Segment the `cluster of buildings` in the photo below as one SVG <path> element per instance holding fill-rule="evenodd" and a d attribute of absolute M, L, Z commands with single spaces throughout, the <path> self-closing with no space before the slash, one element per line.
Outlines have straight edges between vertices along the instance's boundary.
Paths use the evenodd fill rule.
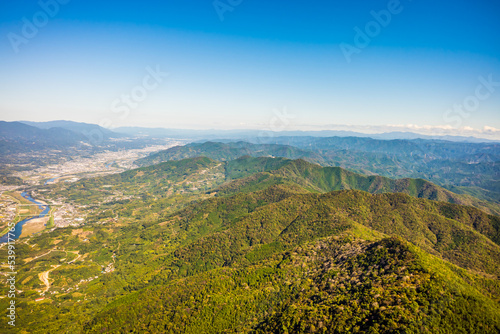
<path fill-rule="evenodd" d="M 69 204 L 62 204 L 59 206 L 54 206 L 54 223 L 56 227 L 77 226 L 84 224 L 85 220 L 83 217 L 80 217 L 81 214 L 79 212 L 75 207 Z"/>
<path fill-rule="evenodd" d="M 144 148 L 118 151 L 107 151 L 93 155 L 92 157 L 85 157 L 75 156 L 70 160 L 60 164 L 43 166 L 33 170 L 18 172 L 17 175 L 30 184 L 36 185 L 43 184 L 51 184 L 59 182 L 74 182 L 83 177 L 90 177 L 121 172 L 130 169 L 134 167 L 134 161 L 150 153 L 175 146 L 178 142 L 173 142 L 166 145 L 158 145 Z"/>
<path fill-rule="evenodd" d="M 77 285 L 80 284 L 87 282 L 90 282 L 94 280 L 94 279 L 98 279 L 98 276 L 93 276 L 95 277 L 91 277 L 87 279 L 81 279 Z M 78 289 L 78 286 L 77 287 Z"/>
<path fill-rule="evenodd" d="M 104 272 L 104 274 L 113 272 L 115 270 L 114 265 L 115 264 L 111 263 L 102 271 L 103 274 Z"/>

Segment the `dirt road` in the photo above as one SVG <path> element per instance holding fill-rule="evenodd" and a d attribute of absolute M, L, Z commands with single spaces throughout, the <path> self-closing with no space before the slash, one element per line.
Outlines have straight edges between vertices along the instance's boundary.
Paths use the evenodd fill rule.
<path fill-rule="evenodd" d="M 49 273 L 59 267 L 61 265 L 52 265 L 53 268 L 47 271 L 43 272 L 39 274 L 39 279 L 44 283 L 46 287 L 44 291 L 44 293 L 48 291 L 50 287 L 49 277 Z"/>

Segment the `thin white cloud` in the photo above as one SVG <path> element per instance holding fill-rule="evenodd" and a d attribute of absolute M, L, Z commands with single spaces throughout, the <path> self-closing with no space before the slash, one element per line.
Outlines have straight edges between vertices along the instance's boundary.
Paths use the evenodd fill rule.
<path fill-rule="evenodd" d="M 493 140 L 500 140 L 500 129 L 489 126 L 485 126 L 482 128 L 474 128 L 470 126 L 455 128 L 449 125 L 427 125 L 405 124 L 370 125 L 358 125 L 336 124 L 331 124 L 327 125 L 299 127 L 295 130 L 328 130 L 351 131 L 369 134 L 374 134 L 392 132 L 410 132 L 430 136 L 468 136 Z"/>
<path fill-rule="evenodd" d="M 497 129 L 493 127 L 488 126 L 484 126 L 483 131 L 484 133 L 488 133 L 493 132 L 491 133 L 500 132 L 500 129 Z"/>

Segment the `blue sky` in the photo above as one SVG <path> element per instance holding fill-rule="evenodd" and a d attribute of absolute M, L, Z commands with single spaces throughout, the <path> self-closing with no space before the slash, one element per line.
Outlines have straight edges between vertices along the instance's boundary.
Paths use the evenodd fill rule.
<path fill-rule="evenodd" d="M 291 1 L 271 3 L 257 0 L 183 1 L 122 1 L 42 0 L 0 4 L 0 118 L 6 120 L 43 120 L 64 119 L 102 124 L 111 127 L 127 125 L 185 128 L 333 129 L 340 128 L 368 131 L 410 130 L 430 133 L 448 133 L 499 137 L 500 130 L 500 72 L 500 3 L 496 1 L 457 1 L 437 2 L 420 0 L 382 1 Z M 152 72 L 159 72 L 159 81 L 150 76 Z M 346 57 L 345 50 L 357 50 Z M 36 31 L 28 29 L 32 23 Z M 360 30 L 364 37 L 356 36 Z"/>

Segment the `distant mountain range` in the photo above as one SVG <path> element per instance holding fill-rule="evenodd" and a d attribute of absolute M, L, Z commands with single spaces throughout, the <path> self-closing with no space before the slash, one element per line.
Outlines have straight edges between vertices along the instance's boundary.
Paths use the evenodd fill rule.
<path fill-rule="evenodd" d="M 387 143 L 390 139 L 411 140 L 422 138 L 433 143 L 452 141 L 464 143 L 495 143 L 490 141 L 471 137 L 433 137 L 410 133 L 397 132 L 372 135 L 348 131 L 286 131 L 275 133 L 271 136 L 262 135 L 262 131 L 252 130 L 187 130 L 156 128 L 127 127 L 117 128 L 112 131 L 95 124 L 82 123 L 63 120 L 40 122 L 23 121 L 19 122 L 7 122 L 1 121 L 0 130 L 0 149 L 5 154 L 48 148 L 48 149 L 70 147 L 80 143 L 84 143 L 94 146 L 106 144 L 110 139 L 122 139 L 130 136 L 142 138 L 180 138 L 190 140 L 202 140 L 232 141 L 239 139 L 259 144 L 284 144 L 305 149 L 312 147 L 318 148 L 319 143 L 324 144 L 327 137 L 352 137 L 344 140 L 344 149 L 352 149 L 345 143 L 355 138 L 362 145 L 376 142 L 378 146 L 390 146 L 394 147 L 393 143 Z M 426 145 L 425 149 L 430 149 L 434 145 Z M 458 146 L 451 144 L 447 144 L 453 149 Z M 404 143 L 417 143 L 417 140 Z"/>
<path fill-rule="evenodd" d="M 274 144 L 256 144 L 245 142 L 216 142 L 194 143 L 158 152 L 136 161 L 137 165 L 144 166 L 171 160 L 178 160 L 191 157 L 204 156 L 217 160 L 232 160 L 244 155 L 256 157 L 284 157 L 292 159 L 302 159 L 325 166 L 338 166 L 356 172 L 369 175 L 379 175 L 394 178 L 423 178 L 460 194 L 468 194 L 483 200 L 500 202 L 500 144 L 490 143 L 460 143 L 425 140 L 377 140 L 369 138 L 341 137 L 318 138 L 314 137 L 281 137 L 276 139 Z"/>
<path fill-rule="evenodd" d="M 73 146 L 82 141 L 85 141 L 85 135 L 63 128 L 42 129 L 19 122 L 8 122 L 0 121 L 0 151 L 3 154 L 9 154 L 21 152 L 28 152 L 40 149 L 57 149 L 65 147 Z"/>
<path fill-rule="evenodd" d="M 140 166 L 149 165 L 170 160 L 176 160 L 203 155 L 216 160 L 232 160 L 244 155 L 259 157 L 271 156 L 295 159 L 300 158 L 325 166 L 338 166 L 358 173 L 398 178 L 420 178 L 428 180 L 456 193 L 468 194 L 483 200 L 500 202 L 500 143 L 490 142 L 477 143 L 426 139 L 374 139 L 362 134 L 356 134 L 364 137 L 339 137 L 306 136 L 307 132 L 283 132 L 279 134 L 294 133 L 298 136 L 262 137 L 255 131 L 211 131 L 154 129 L 136 128 L 119 128 L 118 131 L 127 131 L 129 135 L 114 132 L 94 124 L 79 123 L 67 121 L 45 122 L 0 122 L 0 151 L 2 155 L 2 162 L 7 163 L 11 154 L 34 152 L 49 149 L 65 150 L 70 154 L 83 150 L 131 148 L 142 147 L 163 141 L 162 136 L 189 138 L 200 142 L 158 153 L 136 162 Z M 231 138 L 248 137 L 246 142 L 227 139 L 216 142 L 206 143 L 206 138 L 213 136 Z M 321 131 L 314 134 L 325 135 L 334 133 L 346 135 L 354 133 Z M 414 135 L 402 133 L 383 134 L 387 137 Z M 37 163 L 44 163 L 38 158 Z M 126 136 L 137 136 L 132 139 Z"/>
<path fill-rule="evenodd" d="M 421 139 L 443 141 L 474 143 L 500 143 L 500 141 L 489 140 L 482 138 L 444 135 L 442 136 L 436 135 L 432 136 L 419 134 L 410 132 L 393 132 L 373 134 L 369 134 L 351 131 L 331 130 L 311 131 L 280 131 L 276 132 L 259 130 L 204 130 L 182 129 L 156 128 L 134 127 L 119 127 L 112 130 L 107 129 L 95 124 L 86 123 L 63 120 L 56 120 L 44 122 L 23 121 L 15 122 L 3 122 L 6 123 L 21 123 L 41 129 L 61 128 L 83 134 L 91 140 L 90 136 L 96 137 L 96 134 L 104 139 L 115 138 L 120 138 L 129 136 L 138 137 L 173 138 L 179 139 L 198 140 L 215 140 L 219 141 L 230 140 L 241 140 L 266 144 L 275 142 L 276 138 L 281 137 L 349 137 L 370 138 L 384 140 L 402 139 L 406 140 Z"/>
<path fill-rule="evenodd" d="M 379 139 L 383 140 L 402 139 L 418 139 L 437 140 L 476 143 L 500 142 L 492 140 L 474 137 L 454 136 L 445 135 L 441 136 L 433 136 L 425 135 L 409 132 L 392 132 L 376 134 L 369 134 L 351 131 L 324 130 L 320 131 L 281 131 L 277 132 L 258 130 L 199 130 L 179 129 L 157 128 L 131 127 L 120 127 L 113 130 L 116 132 L 136 136 L 146 136 L 190 139 L 221 140 L 225 139 L 230 140 L 235 140 L 256 141 L 260 143 L 272 143 L 275 137 L 301 137 L 305 136 L 322 137 L 357 137 Z"/>
<path fill-rule="evenodd" d="M 288 145 L 304 149 L 315 150 L 319 151 L 324 150 L 345 150 L 358 152 L 382 153 L 387 154 L 404 156 L 415 155 L 422 158 L 435 159 L 460 159 L 466 162 L 475 163 L 485 161 L 496 161 L 500 160 L 500 143 L 477 143 L 455 142 L 421 139 L 398 139 L 386 140 L 369 138 L 353 137 L 331 137 L 293 136 L 284 136 L 275 138 L 270 142 L 273 144 Z"/>
<path fill-rule="evenodd" d="M 102 137 L 104 139 L 115 138 L 119 138 L 126 137 L 126 135 L 118 133 L 112 131 L 95 124 L 84 123 L 62 120 L 55 120 L 57 121 L 39 122 L 22 121 L 19 123 L 24 123 L 24 124 L 42 129 L 61 128 L 82 134 L 86 137 L 88 141 L 97 140 L 98 137 Z"/>
<path fill-rule="evenodd" d="M 233 160 L 245 155 L 249 155 L 255 157 L 281 157 L 293 159 L 301 158 L 305 158 L 309 161 L 317 162 L 321 161 L 321 157 L 316 153 L 291 146 L 272 144 L 253 144 L 241 141 L 239 142 L 231 142 L 225 143 L 215 142 L 191 143 L 184 146 L 178 146 L 152 154 L 150 156 L 137 160 L 135 163 L 140 166 L 144 166 L 151 165 L 166 161 L 174 160 L 178 160 L 200 156 L 208 157 L 215 160 L 226 161 Z"/>
<path fill-rule="evenodd" d="M 289 158 L 306 158 L 325 165 L 330 158 L 328 152 L 348 151 L 352 154 L 364 153 L 394 155 L 426 160 L 445 159 L 461 160 L 468 163 L 475 163 L 500 161 L 500 144 L 492 143 L 466 143 L 444 142 L 428 140 L 378 140 L 370 138 L 346 137 L 277 137 L 272 144 L 263 144 L 240 141 L 234 142 L 221 142 L 213 141 L 192 143 L 184 146 L 176 147 L 156 153 L 148 157 L 138 161 L 139 165 L 151 164 L 169 160 L 176 160 L 201 155 L 220 160 L 234 159 L 240 156 L 248 154 L 254 156 L 277 156 Z"/>
<path fill-rule="evenodd" d="M 10 122 L 0 121 L 0 139 L 5 143 L 19 143 L 29 145 L 24 149 L 58 148 L 72 146 L 80 142 L 84 142 L 90 144 L 100 144 L 111 138 L 122 138 L 126 136 L 122 134 L 118 134 L 94 124 L 79 123 L 67 121 L 37 122 Z"/>
<path fill-rule="evenodd" d="M 156 140 L 148 138 L 130 138 L 127 135 L 114 132 L 94 124 L 80 123 L 68 121 L 34 122 L 10 122 L 0 121 L 0 163 L 29 163 L 32 156 L 31 161 L 36 161 L 38 165 L 46 163 L 40 158 L 46 150 L 57 150 L 64 155 L 78 155 L 88 151 L 109 150 L 114 150 L 122 148 L 141 148 L 148 145 L 157 144 L 164 144 L 164 140 Z M 21 157 L 14 157 L 12 156 L 21 153 L 32 153 Z M 55 160 L 50 160 L 50 163 L 55 163 Z M 32 155 L 36 153 L 36 158 Z"/>
<path fill-rule="evenodd" d="M 255 157 L 245 156 L 235 159 L 228 159 L 229 156 L 224 148 L 228 144 L 212 143 L 199 144 L 199 149 L 205 148 L 206 152 L 205 156 L 213 155 L 223 156 L 222 161 L 227 161 L 225 167 L 226 180 L 238 179 L 238 181 L 224 185 L 217 191 L 221 194 L 230 194 L 238 192 L 255 191 L 274 185 L 293 183 L 312 192 L 327 192 L 337 190 L 354 189 L 374 193 L 398 192 L 407 194 L 414 197 L 423 198 L 478 207 L 487 212 L 500 214 L 500 203 L 490 202 L 478 199 L 468 195 L 458 194 L 452 192 L 423 179 L 413 179 L 407 178 L 394 180 L 390 178 L 379 176 L 366 176 L 337 167 L 323 167 L 300 159 L 296 160 L 290 160 L 283 158 Z M 166 157 L 165 152 L 174 153 L 173 157 L 185 158 L 174 154 L 184 150 L 196 156 L 200 155 L 199 151 L 189 149 L 197 144 L 171 149 L 164 151 L 162 157 Z M 299 155 L 301 152 L 290 152 L 285 149 L 279 150 L 271 145 L 271 152 L 285 152 L 289 155 Z M 146 171 L 161 168 L 162 164 L 150 166 L 140 172 L 143 178 Z M 234 143 L 243 148 L 246 143 Z M 145 157 L 141 162 L 152 161 Z M 258 156 L 262 151 L 257 151 Z M 246 151 L 250 151 L 247 145 Z M 175 161 L 180 159 L 168 159 Z"/>

